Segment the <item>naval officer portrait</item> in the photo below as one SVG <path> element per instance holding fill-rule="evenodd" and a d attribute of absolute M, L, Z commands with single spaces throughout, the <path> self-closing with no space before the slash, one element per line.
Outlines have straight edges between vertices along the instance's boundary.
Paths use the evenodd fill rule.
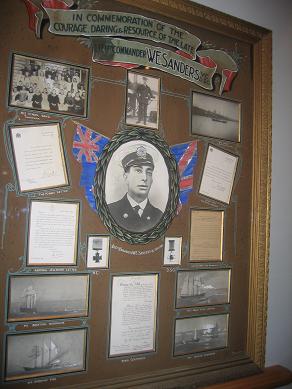
<path fill-rule="evenodd" d="M 159 194 L 160 190 L 157 186 L 158 179 L 156 179 L 156 196 L 152 192 L 152 197 L 156 202 L 155 206 L 149 198 L 150 189 L 153 188 L 153 179 L 156 168 L 153 156 L 155 152 L 152 148 L 147 146 L 146 142 L 142 144 L 137 143 L 129 147 L 126 146 L 120 164 L 122 168 L 122 179 L 125 192 L 117 201 L 109 202 L 107 200 L 109 211 L 116 223 L 123 228 L 131 232 L 143 232 L 152 228 L 161 220 L 165 207 L 159 199 Z M 157 178 L 160 172 L 156 172 Z"/>

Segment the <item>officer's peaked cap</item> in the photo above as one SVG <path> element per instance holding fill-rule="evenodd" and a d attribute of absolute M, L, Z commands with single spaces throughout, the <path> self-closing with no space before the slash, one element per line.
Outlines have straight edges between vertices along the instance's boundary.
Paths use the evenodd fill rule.
<path fill-rule="evenodd" d="M 138 166 L 147 165 L 153 168 L 154 170 L 154 164 L 152 156 L 149 154 L 144 146 L 139 146 L 136 150 L 135 152 L 132 152 L 126 155 L 122 160 L 122 165 L 125 171 L 130 167 L 133 166 Z"/>

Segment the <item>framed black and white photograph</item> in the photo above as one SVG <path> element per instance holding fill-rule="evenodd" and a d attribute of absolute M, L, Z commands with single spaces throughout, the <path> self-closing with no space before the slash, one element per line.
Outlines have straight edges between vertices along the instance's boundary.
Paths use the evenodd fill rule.
<path fill-rule="evenodd" d="M 182 247 L 182 237 L 165 237 L 164 244 L 164 262 L 163 260 L 164 265 L 170 266 L 175 265 L 180 265 L 181 263 Z"/>
<path fill-rule="evenodd" d="M 27 266 L 53 266 L 77 265 L 78 243 L 79 225 L 80 203 L 72 201 L 64 201 L 42 200 L 36 199 L 30 201 L 30 207 L 28 225 L 27 252 Z"/>
<path fill-rule="evenodd" d="M 87 240 L 87 256 L 86 267 L 90 269 L 93 268 L 109 268 L 109 261 L 110 241 L 110 237 L 103 235 L 88 235 Z"/>
<path fill-rule="evenodd" d="M 241 104 L 237 102 L 197 92 L 192 92 L 191 124 L 191 132 L 193 135 L 197 135 L 214 138 L 218 138 L 229 141 L 236 142 L 240 142 L 241 136 Z"/>
<path fill-rule="evenodd" d="M 9 334 L 6 338 L 6 357 L 5 380 L 8 381 L 60 374 L 86 371 L 87 335 L 87 328 L 79 328 L 77 329 L 38 332 L 15 334 Z"/>
<path fill-rule="evenodd" d="M 69 182 L 65 156 L 60 125 L 59 123 L 45 123 L 34 125 L 20 125 L 8 127 L 13 151 L 14 163 L 19 190 L 21 193 L 68 186 Z"/>
<path fill-rule="evenodd" d="M 146 127 L 154 129 L 158 129 L 159 119 L 160 91 L 160 79 L 155 77 L 130 71 L 128 71 L 127 90 L 126 120 L 126 124 L 130 125 Z"/>
<path fill-rule="evenodd" d="M 207 351 L 224 348 L 228 346 L 228 334 L 229 314 L 217 314 L 215 315 L 201 316 L 180 318 L 175 320 L 174 356 L 185 355 L 194 353 Z"/>
<path fill-rule="evenodd" d="M 226 304 L 230 303 L 230 289 L 231 269 L 211 269 L 209 270 L 192 270 L 186 271 L 182 270 L 177 272 L 176 301 L 176 308 L 186 308 L 200 306 L 211 305 Z"/>
<path fill-rule="evenodd" d="M 49 59 L 38 58 L 14 53 L 12 57 L 10 86 L 8 106 L 12 107 L 68 115 L 86 117 L 88 109 L 88 98 L 89 68 L 53 61 Z"/>
<path fill-rule="evenodd" d="M 162 138 L 152 130 L 140 129 L 124 130 L 114 136 L 111 141 L 106 145 L 97 165 L 95 180 L 95 196 L 97 209 L 101 218 L 112 234 L 122 240 L 126 240 L 130 243 L 145 243 L 162 235 L 175 215 L 178 200 L 179 186 L 179 179 L 176 161 L 170 151 L 168 146 Z"/>
<path fill-rule="evenodd" d="M 40 275 L 11 275 L 9 279 L 9 289 L 8 314 L 7 321 L 11 322 L 37 320 L 76 317 L 84 317 L 88 316 L 89 289 L 89 274 L 42 274 Z"/>

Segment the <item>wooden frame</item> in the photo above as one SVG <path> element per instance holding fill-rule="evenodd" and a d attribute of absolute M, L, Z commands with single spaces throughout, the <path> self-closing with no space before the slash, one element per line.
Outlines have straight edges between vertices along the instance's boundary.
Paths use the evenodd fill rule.
<path fill-rule="evenodd" d="M 94 155 L 90 161 L 69 158 L 72 194 L 59 189 L 60 198 L 50 197 L 55 191 L 46 191 L 43 198 L 30 201 L 68 203 L 73 201 L 79 204 L 88 201 L 90 206 L 79 207 L 74 258 L 61 264 L 50 258 L 43 263 L 29 260 L 29 240 L 27 236 L 30 232 L 28 200 L 17 192 L 17 185 L 11 184 L 12 172 L 6 166 L 11 160 L 11 152 L 3 166 L 8 172 L 3 178 L 5 183 L 2 242 L 8 260 L 3 262 L 4 273 L 57 271 L 60 264 L 67 272 L 83 271 L 86 247 L 85 238 L 91 233 L 100 236 L 111 234 L 109 271 L 92 270 L 91 296 L 97 296 L 90 320 L 90 341 L 96 347 L 88 349 L 89 361 L 98 361 L 96 375 L 62 378 L 64 386 L 85 388 L 91 385 L 109 389 L 140 387 L 153 389 L 160 385 L 166 388 L 201 386 L 258 373 L 264 365 L 266 336 L 271 174 L 271 75 L 272 37 L 270 31 L 186 0 L 111 0 L 112 9 L 144 15 L 176 26 L 199 36 L 204 48 L 211 44 L 234 55 L 243 56 L 247 62 L 240 67 L 229 92 L 222 95 L 222 88 L 214 77 L 214 90 L 207 94 L 242 103 L 240 143 L 212 136 L 212 146 L 238 156 L 238 169 L 229 202 L 220 203 L 214 198 L 198 194 L 198 188 L 210 136 L 190 134 L 191 91 L 201 92 L 203 86 L 182 77 L 149 67 L 140 71 L 149 76 L 159 76 L 161 85 L 159 125 L 157 130 L 126 126 L 125 119 L 126 89 L 126 69 L 103 66 L 93 54 L 91 103 L 94 107 L 86 123 L 88 136 L 101 131 L 109 141 L 102 154 Z M 168 164 L 172 160 L 173 173 L 171 177 L 171 205 L 157 225 L 142 232 L 123 228 L 109 212 L 105 189 L 106 173 L 111 158 L 119 146 L 133 140 L 146 142 L 156 147 Z M 110 322 L 111 275 L 159 274 L 157 312 L 156 352 L 135 354 L 126 353 L 108 355 Z M 201 271 L 207 268 L 211 271 L 232 269 L 231 303 L 205 306 L 175 306 L 175 284 L 177 270 Z M 229 315 L 229 331 L 228 346 L 222 349 L 193 352 L 173 357 L 175 322 L 185 318 L 209 316 Z M 189 261 L 189 222 L 185 223 L 192 209 L 218 210 L 218 206 L 224 213 L 224 240 L 222 261 Z M 49 50 L 54 39 L 56 51 L 73 62 L 75 54 L 86 65 L 92 62 L 87 39 L 53 37 L 48 33 L 32 47 L 39 56 Z M 197 156 L 192 170 L 188 175 L 190 189 L 181 203 L 180 195 L 181 171 L 178 160 L 171 157 L 172 145 L 187 144 L 192 143 Z M 163 266 L 163 244 L 165 237 L 182 237 L 181 267 Z M 3 115 L 10 125 L 14 120 L 52 120 L 42 112 L 23 112 L 8 105 Z M 64 139 L 68 150 L 76 124 L 69 114 L 64 123 Z M 25 52 L 30 52 L 28 45 L 34 40 L 32 31 L 26 31 L 21 46 Z M 22 336 L 17 324 L 10 323 L 8 336 Z M 81 321 L 72 320 L 64 325 L 80 329 Z M 92 173 L 89 183 L 84 181 L 89 161 Z M 56 320 L 52 325 L 55 331 L 63 324 Z M 101 9 L 108 8 L 108 2 L 101 0 Z M 100 134 L 93 136 L 93 146 L 99 146 L 96 139 Z M 175 47 L 168 51 L 179 57 Z M 17 17 L 21 19 L 21 10 L 15 9 Z M 19 116 L 10 119 L 11 111 Z M 72 48 L 65 46 L 68 41 L 72 42 Z M 19 31 L 15 30 L 15 38 L 19 39 Z M 4 29 L 4 41 L 8 40 Z M 114 104 L 108 104 L 110 96 Z M 14 232 L 19 231 L 20 240 Z M 52 268 L 45 271 L 42 266 Z M 134 41 L 125 39 L 126 44 Z M 8 145 L 3 143 L 2 150 Z"/>

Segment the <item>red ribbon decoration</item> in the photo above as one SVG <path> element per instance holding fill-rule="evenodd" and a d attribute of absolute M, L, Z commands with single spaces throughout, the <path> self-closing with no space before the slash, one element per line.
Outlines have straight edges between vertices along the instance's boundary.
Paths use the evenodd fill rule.
<path fill-rule="evenodd" d="M 31 30 L 35 32 L 36 31 L 37 19 L 36 14 L 42 10 L 36 6 L 31 0 L 23 0 L 27 9 L 28 14 L 29 18 L 29 27 Z"/>
<path fill-rule="evenodd" d="M 96 62 L 104 65 L 112 66 L 121 67 L 125 69 L 131 69 L 139 67 L 141 65 L 127 63 L 111 61 L 105 61 L 101 60 Z"/>
<path fill-rule="evenodd" d="M 209 68 L 216 68 L 217 66 L 217 64 L 209 57 L 199 57 L 199 62 L 203 65 Z"/>
<path fill-rule="evenodd" d="M 44 13 L 42 9 L 38 6 L 34 4 L 32 0 L 23 0 L 27 9 L 28 14 L 29 18 L 29 28 L 34 31 L 37 38 L 40 38 L 40 29 L 42 21 L 44 17 Z M 60 9 L 67 10 L 74 5 L 74 0 L 43 0 L 41 5 L 45 8 L 56 9 Z"/>
<path fill-rule="evenodd" d="M 63 0 L 44 0 L 42 1 L 42 5 L 44 8 L 55 9 L 63 9 L 65 10 L 70 8 L 75 3 L 71 0 L 67 1 Z"/>
<path fill-rule="evenodd" d="M 230 91 L 232 82 L 235 77 L 237 72 L 235 71 L 231 71 L 227 69 L 223 69 L 222 73 L 223 73 L 226 78 L 226 80 L 223 87 L 223 91 Z"/>
<path fill-rule="evenodd" d="M 220 96 L 224 91 L 230 91 L 233 79 L 234 79 L 237 73 L 237 66 L 233 59 L 229 55 L 223 51 L 212 49 L 208 50 L 202 50 L 202 54 L 200 56 L 200 51 L 197 52 L 198 58 L 200 63 L 207 67 L 213 68 L 216 67 L 216 73 L 221 75 L 221 83 L 219 88 L 219 92 Z"/>

